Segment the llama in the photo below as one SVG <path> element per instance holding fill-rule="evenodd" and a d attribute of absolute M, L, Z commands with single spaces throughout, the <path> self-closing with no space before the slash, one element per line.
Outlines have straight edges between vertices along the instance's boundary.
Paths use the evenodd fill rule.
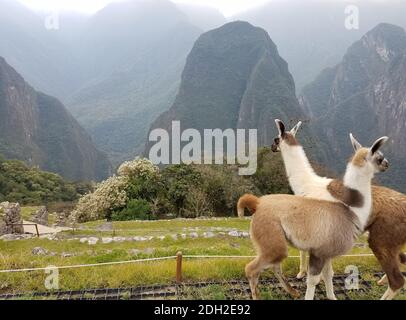
<path fill-rule="evenodd" d="M 288 242 L 300 250 L 310 251 L 309 270 L 305 299 L 310 300 L 314 299 L 315 289 L 322 278 L 325 282 L 328 299 L 336 300 L 333 285 L 333 271 L 331 265 L 331 259 L 344 254 L 352 248 L 355 240 L 362 231 L 369 218 L 372 204 L 371 189 L 371 181 L 375 173 L 387 171 L 389 164 L 379 150 L 388 138 L 383 136 L 375 142 L 371 148 L 359 148 L 347 166 L 344 182 L 345 187 L 351 195 L 351 200 L 349 204 L 291 195 L 269 195 L 258 198 L 252 195 L 246 195 L 240 198 L 237 207 L 239 217 L 244 216 L 244 207 L 254 212 L 251 224 L 251 238 L 257 250 L 257 257 L 245 267 L 245 271 L 250 284 L 253 299 L 259 299 L 259 292 L 257 286 L 260 273 L 267 268 L 271 267 L 284 289 L 294 297 L 298 297 L 298 292 L 287 282 L 282 273 L 281 264 L 288 254 Z"/>
<path fill-rule="evenodd" d="M 405 281 L 399 267 L 400 263 L 406 264 L 406 256 L 401 251 L 402 247 L 406 242 L 406 196 L 398 192 L 384 187 L 372 186 L 373 210 L 369 221 L 365 228 L 369 233 L 369 245 L 385 272 L 389 277 L 389 287 L 381 299 L 393 299 L 404 285 Z M 279 135 L 274 141 L 271 149 L 275 152 L 281 151 L 290 184 L 294 194 L 324 200 L 348 202 L 350 194 L 344 189 L 341 181 L 318 176 L 314 171 L 302 147 L 296 139 L 296 135 L 302 123 L 300 121 L 290 132 L 286 130 L 282 121 L 276 120 Z M 298 278 L 303 278 L 306 274 L 307 266 L 306 253 L 301 251 L 300 268 Z M 360 143 L 352 137 L 352 143 L 355 150 L 360 148 Z M 378 284 L 384 284 L 388 278 L 385 276 Z"/>

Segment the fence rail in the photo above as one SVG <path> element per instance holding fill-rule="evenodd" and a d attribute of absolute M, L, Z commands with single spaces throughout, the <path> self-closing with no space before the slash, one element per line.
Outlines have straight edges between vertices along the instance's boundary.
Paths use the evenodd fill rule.
<path fill-rule="evenodd" d="M 72 269 L 104 266 L 121 265 L 127 264 L 149 262 L 169 260 L 176 260 L 178 265 L 182 265 L 183 259 L 249 259 L 257 257 L 255 256 L 238 256 L 216 255 L 183 255 L 180 251 L 177 255 L 171 256 L 152 258 L 132 260 L 110 262 L 90 264 L 71 265 L 63 266 L 56 266 L 51 268 L 58 269 Z M 27 272 L 42 271 L 49 270 L 51 267 L 40 267 L 38 268 L 28 268 L 18 269 L 4 270 L 0 270 L 0 273 L 8 273 Z M 351 255 L 344 255 L 340 258 L 354 258 L 371 257 L 375 256 L 372 254 L 355 254 Z M 296 259 L 300 258 L 300 256 L 288 256 L 289 259 Z"/>
<path fill-rule="evenodd" d="M 26 223 L 16 224 L 12 223 L 14 224 L 6 224 L 6 226 L 11 226 L 13 229 L 14 232 L 14 227 L 17 226 L 35 226 L 37 237 L 40 237 L 39 229 L 38 228 L 38 224 L 30 224 Z"/>
<path fill-rule="evenodd" d="M 180 251 L 174 256 L 102 263 L 39 268 L 31 268 L 7 270 L 0 270 L 1 274 L 9 273 L 45 271 L 55 269 L 70 269 L 118 265 L 173 260 L 176 265 L 176 273 L 175 280 L 172 284 L 157 286 L 144 286 L 136 288 L 124 288 L 110 289 L 106 288 L 66 291 L 58 291 L 4 294 L 0 295 L 0 300 L 9 299 L 17 299 L 29 296 L 33 298 L 50 298 L 74 300 L 99 300 L 128 299 L 137 300 L 162 298 L 191 299 L 190 294 L 199 295 L 199 289 L 207 288 L 211 285 L 222 285 L 225 289 L 226 295 L 226 299 L 250 299 L 250 293 L 248 283 L 244 280 L 235 280 L 219 282 L 205 282 L 193 283 L 183 282 L 182 268 L 184 259 L 250 259 L 256 256 L 196 255 L 184 255 Z M 336 292 L 341 299 L 350 299 L 348 290 L 344 290 L 344 280 L 346 276 L 342 275 L 334 276 L 334 284 L 340 288 Z M 262 286 L 267 285 L 271 285 L 281 296 L 284 292 L 275 279 L 262 281 Z M 359 292 L 366 292 L 372 288 L 371 281 L 366 281 L 361 278 L 361 287 Z M 341 256 L 347 258 L 353 258 L 374 257 L 374 254 L 354 254 Z M 301 280 L 291 279 L 291 281 L 297 289 L 304 289 L 305 282 Z M 384 274 L 377 272 L 374 276 L 378 279 Z M 287 258 L 294 259 L 301 258 L 298 256 L 290 256 Z M 317 296 L 322 297 L 320 290 L 319 289 Z"/>

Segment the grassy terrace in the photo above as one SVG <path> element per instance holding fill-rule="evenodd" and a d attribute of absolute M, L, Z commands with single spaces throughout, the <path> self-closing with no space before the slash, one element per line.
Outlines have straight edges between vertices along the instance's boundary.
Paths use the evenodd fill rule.
<path fill-rule="evenodd" d="M 116 222 L 106 228 L 106 221 L 101 221 L 83 224 L 73 232 L 69 231 L 59 234 L 57 240 L 41 239 L 34 239 L 14 241 L 0 241 L 0 270 L 43 267 L 101 263 L 170 256 L 181 250 L 184 255 L 255 255 L 250 239 L 233 237 L 228 234 L 231 230 L 249 232 L 249 220 L 232 219 L 186 220 L 139 222 Z M 136 287 L 141 285 L 170 284 L 174 282 L 175 272 L 175 260 L 120 265 L 60 270 L 59 286 L 61 290 L 70 290 L 96 288 Z M 183 264 L 184 281 L 191 282 L 211 280 L 221 280 L 244 279 L 244 266 L 251 259 L 186 259 Z M 38 291 L 45 292 L 44 282 L 47 275 L 43 270 L 19 273 L 0 273 L 0 294 Z M 344 273 L 347 265 L 357 265 L 363 279 L 374 279 L 373 274 L 381 269 L 374 257 L 346 258 L 336 259 L 334 266 L 337 274 Z M 153 240 L 115 242 L 103 244 L 101 238 L 122 237 L 153 236 Z M 283 268 L 287 275 L 294 276 L 298 271 L 298 259 L 287 259 Z M 386 289 L 377 286 L 366 295 L 354 293 L 354 298 L 378 298 Z M 221 288 L 210 287 L 197 298 L 221 298 Z M 370 253 L 364 237 L 357 244 L 351 254 Z M 100 240 L 94 245 L 79 242 L 82 237 L 96 237 Z M 36 246 L 48 250 L 47 255 L 35 255 L 31 252 Z M 272 290 L 264 293 L 264 298 L 289 298 L 272 295 Z M 267 278 L 273 277 L 272 272 L 265 272 L 262 277 Z M 296 249 L 290 249 L 290 255 L 295 256 L 299 254 Z M 203 233 L 213 233 L 214 237 L 206 238 Z M 190 233 L 198 234 L 198 238 L 191 238 Z M 188 238 L 182 239 L 181 234 L 186 234 Z M 398 298 L 406 299 L 404 294 Z M 158 238 L 165 236 L 163 240 Z"/>

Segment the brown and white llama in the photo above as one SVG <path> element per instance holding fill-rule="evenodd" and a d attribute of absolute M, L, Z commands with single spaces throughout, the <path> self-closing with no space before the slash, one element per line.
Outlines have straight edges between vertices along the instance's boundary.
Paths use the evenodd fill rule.
<path fill-rule="evenodd" d="M 348 164 L 344 180 L 344 184 L 354 200 L 349 204 L 289 195 L 269 195 L 259 198 L 252 195 L 246 195 L 240 198 L 237 206 L 239 217 L 244 216 L 244 208 L 250 209 L 254 214 L 251 223 L 251 238 L 257 250 L 257 257 L 245 267 L 253 298 L 259 299 L 258 282 L 261 271 L 271 267 L 284 288 L 294 297 L 298 297 L 298 292 L 290 286 L 282 274 L 281 263 L 288 255 L 288 243 L 301 250 L 310 252 L 309 270 L 305 300 L 313 300 L 316 287 L 322 278 L 326 284 L 327 298 L 335 300 L 333 284 L 333 271 L 331 267 L 331 259 L 344 254 L 353 247 L 354 241 L 361 232 L 369 218 L 372 206 L 371 183 L 374 173 L 386 171 L 389 164 L 378 149 L 389 139 L 384 136 L 375 142 L 371 148 L 359 148 Z"/>
<path fill-rule="evenodd" d="M 373 203 L 371 216 L 365 227 L 369 232 L 369 243 L 370 247 L 379 261 L 384 271 L 389 276 L 378 283 L 382 284 L 388 279 L 390 286 L 381 299 L 393 299 L 404 285 L 405 281 L 400 270 L 400 263 L 406 264 L 406 256 L 401 251 L 403 246 L 406 242 L 406 196 L 391 189 L 372 185 L 372 197 Z M 354 200 L 353 196 L 350 191 L 346 189 L 341 181 L 318 176 L 314 171 L 302 147 L 296 139 L 296 135 L 301 125 L 301 121 L 290 131 L 286 131 L 285 126 L 282 121 L 276 120 L 279 135 L 272 146 L 274 152 L 281 151 L 290 185 L 295 194 L 324 200 L 341 201 L 347 204 Z M 301 251 L 300 271 L 298 278 L 306 276 L 307 266 L 306 253 Z M 352 137 L 352 143 L 355 150 L 361 147 L 358 141 Z"/>

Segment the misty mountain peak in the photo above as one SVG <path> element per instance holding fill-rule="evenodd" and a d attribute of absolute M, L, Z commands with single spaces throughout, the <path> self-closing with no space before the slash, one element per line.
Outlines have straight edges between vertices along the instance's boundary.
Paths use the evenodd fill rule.
<path fill-rule="evenodd" d="M 90 180 L 94 179 L 100 180 L 111 174 L 111 168 L 106 156 L 98 151 L 88 135 L 66 109 L 62 103 L 55 98 L 36 91 L 20 76 L 14 68 L 7 64 L 6 60 L 0 57 L 0 153 L 7 158 L 23 160 L 31 166 L 38 166 L 46 170 L 59 173 L 68 179 L 75 180 L 85 179 Z"/>
<path fill-rule="evenodd" d="M 264 29 L 254 26 L 250 23 L 245 21 L 240 21 L 236 21 L 230 22 L 218 28 L 207 33 L 208 34 L 214 34 L 220 37 L 229 36 L 233 36 L 237 37 L 243 35 L 248 35 L 252 36 L 254 35 L 258 36 L 262 36 L 270 39 L 267 33 Z"/>
<path fill-rule="evenodd" d="M 353 44 L 347 51 L 342 61 L 336 68 L 337 71 L 332 86 L 332 92 L 330 98 L 330 104 L 335 105 L 340 101 L 355 94 L 368 87 L 373 80 L 381 76 L 394 61 L 406 52 L 406 35 L 403 29 L 394 25 L 386 24 L 380 24 L 367 33 L 358 41 Z"/>
<path fill-rule="evenodd" d="M 207 47 L 212 47 L 214 51 L 221 51 L 230 49 L 232 46 L 236 51 L 239 46 L 252 46 L 253 50 L 261 47 L 265 50 L 271 50 L 273 55 L 279 55 L 275 44 L 264 29 L 256 27 L 249 23 L 244 21 L 235 21 L 226 24 L 216 29 L 210 31 L 202 35 L 196 44 L 197 46 L 203 45 Z"/>
<path fill-rule="evenodd" d="M 166 128 L 170 133 L 172 121 L 181 121 L 181 128 L 193 128 L 202 132 L 206 129 L 243 129 L 258 128 L 258 144 L 269 145 L 276 133 L 274 126 L 270 125 L 274 119 L 282 115 L 287 119 L 294 119 L 302 116 L 295 94 L 295 88 L 293 78 L 289 72 L 287 63 L 281 58 L 274 44 L 266 31 L 243 21 L 235 21 L 227 24 L 219 28 L 203 34 L 196 42 L 188 57 L 182 76 L 182 80 L 178 94 L 170 110 L 160 116 L 152 126 L 151 130 L 158 128 Z M 152 146 L 147 141 L 147 150 Z"/>
<path fill-rule="evenodd" d="M 365 35 L 361 40 L 362 44 L 367 48 L 376 52 L 383 62 L 387 63 L 391 61 L 395 57 L 399 55 L 404 53 L 406 49 L 406 33 L 404 29 L 398 26 L 393 25 L 385 23 L 381 23 Z"/>
<path fill-rule="evenodd" d="M 380 177 L 381 181 L 393 187 L 405 187 L 405 172 L 401 165 L 405 157 L 405 151 L 395 146 L 406 145 L 406 137 L 404 133 L 406 129 L 406 81 L 404 76 L 406 72 L 406 34 L 402 28 L 388 24 L 381 24 L 370 31 L 351 47 L 341 63 L 337 67 L 326 70 L 311 84 L 304 89 L 300 100 L 304 109 L 310 110 L 321 141 L 326 147 L 323 151 L 326 158 L 324 163 L 340 171 L 344 170 L 344 164 L 337 164 L 336 158 L 346 159 L 352 152 L 346 133 L 353 131 L 361 141 L 370 141 L 372 131 L 376 135 L 386 135 L 390 137 L 392 143 L 388 145 L 386 151 L 393 164 L 393 169 L 387 175 Z"/>

